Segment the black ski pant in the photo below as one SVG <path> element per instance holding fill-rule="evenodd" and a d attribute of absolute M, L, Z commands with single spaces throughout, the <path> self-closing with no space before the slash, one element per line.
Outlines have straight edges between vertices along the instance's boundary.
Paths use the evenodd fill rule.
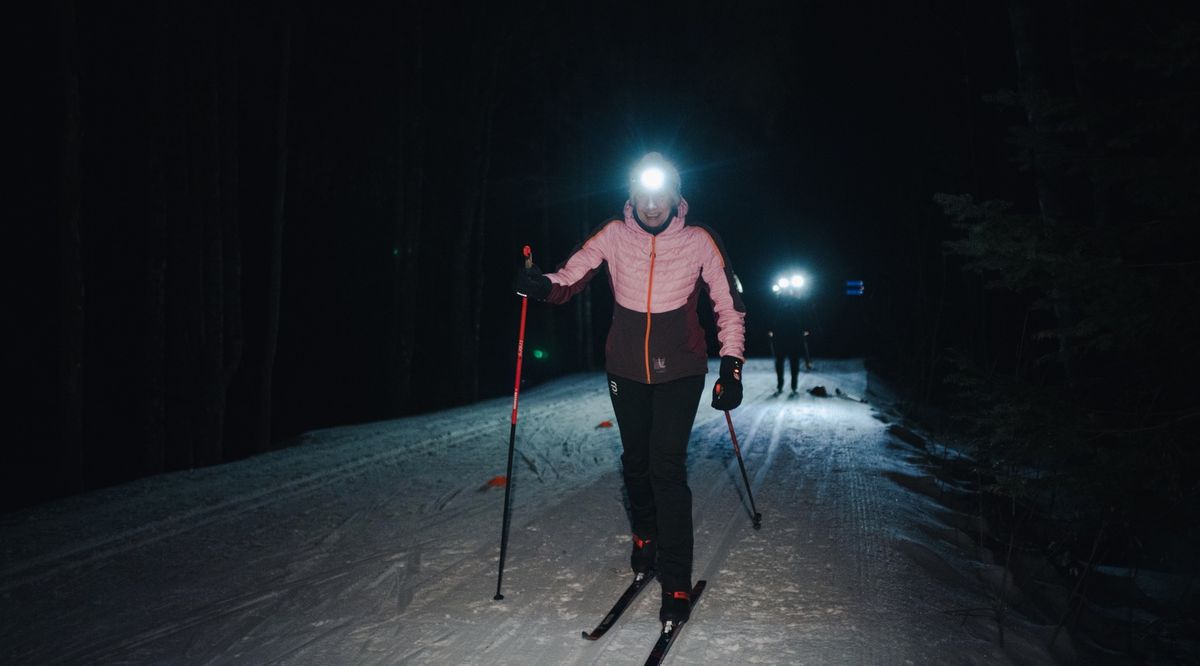
<path fill-rule="evenodd" d="M 784 363 L 786 358 L 789 366 L 791 382 L 790 386 L 793 391 L 797 390 L 799 367 L 799 361 L 802 350 L 802 341 L 788 341 L 780 340 L 775 343 L 775 367 L 777 375 L 777 389 L 781 391 L 784 385 Z M 812 363 L 806 352 L 805 354 L 806 364 Z M 803 351 L 807 351 L 806 346 Z"/>
<path fill-rule="evenodd" d="M 692 497 L 687 481 L 686 463 L 688 442 L 705 381 L 702 375 L 649 385 L 609 374 L 610 394 L 623 445 L 622 465 L 634 533 L 644 539 L 657 539 L 657 567 L 663 591 L 689 590 L 691 585 L 693 545 Z"/>

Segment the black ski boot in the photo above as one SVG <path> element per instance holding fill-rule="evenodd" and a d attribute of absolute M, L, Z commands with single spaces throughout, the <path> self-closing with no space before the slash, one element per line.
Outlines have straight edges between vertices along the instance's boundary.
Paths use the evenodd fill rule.
<path fill-rule="evenodd" d="M 636 573 L 646 573 L 654 568 L 656 556 L 657 542 L 651 539 L 642 539 L 637 534 L 633 534 L 633 546 L 630 561 L 632 570 Z"/>
<path fill-rule="evenodd" d="M 662 594 L 662 603 L 659 614 L 661 622 L 665 623 L 669 621 L 677 626 L 690 619 L 691 599 L 690 591 L 682 590 L 669 592 L 664 590 Z"/>

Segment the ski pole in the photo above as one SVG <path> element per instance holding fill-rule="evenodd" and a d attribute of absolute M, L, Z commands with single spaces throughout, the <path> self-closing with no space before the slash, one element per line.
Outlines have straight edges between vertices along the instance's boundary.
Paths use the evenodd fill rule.
<path fill-rule="evenodd" d="M 742 477 L 745 484 L 753 515 L 752 522 L 754 529 L 760 529 L 762 516 L 756 509 L 744 462 L 742 457 L 729 410 L 725 410 L 725 414 L 735 454 L 739 463 Z"/>
<path fill-rule="evenodd" d="M 516 356 L 516 366 L 510 430 L 505 481 L 505 491 L 502 521 L 502 529 L 497 586 L 494 600 L 502 600 L 501 588 L 506 555 L 509 527 L 511 481 L 515 442 L 522 361 L 528 299 L 527 295 L 522 295 L 520 320 Z M 532 250 L 527 244 L 523 249 L 526 270 L 532 267 Z"/>

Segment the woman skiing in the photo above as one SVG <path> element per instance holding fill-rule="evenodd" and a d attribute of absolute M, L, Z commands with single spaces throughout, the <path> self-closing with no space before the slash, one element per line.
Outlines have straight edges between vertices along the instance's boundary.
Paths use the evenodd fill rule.
<path fill-rule="evenodd" d="M 732 268 L 717 234 L 687 219 L 688 203 L 681 197 L 679 172 L 658 153 L 649 153 L 635 165 L 623 216 L 606 221 L 575 249 L 555 273 L 542 274 L 536 266 L 519 271 L 514 285 L 519 294 L 560 305 L 582 290 L 605 262 L 615 302 L 613 317 L 606 344 L 606 364 L 610 396 L 621 435 L 623 475 L 633 522 L 632 569 L 641 574 L 656 568 L 662 588 L 661 621 L 685 622 L 689 617 L 693 551 L 692 505 L 686 470 L 687 445 L 707 371 L 707 344 L 697 313 L 698 295 L 706 289 L 712 303 L 720 347 L 720 372 L 712 393 L 712 408 L 734 410 L 742 400 L 741 370 L 744 359 L 744 307 L 735 285 Z"/>

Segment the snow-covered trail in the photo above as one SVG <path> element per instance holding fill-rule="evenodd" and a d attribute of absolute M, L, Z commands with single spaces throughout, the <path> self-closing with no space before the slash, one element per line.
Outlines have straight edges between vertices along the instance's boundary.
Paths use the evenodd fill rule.
<path fill-rule="evenodd" d="M 226 466 L 159 477 L 2 517 L 0 524 L 0 663 L 641 664 L 657 631 L 657 585 L 650 586 L 613 631 L 598 642 L 581 641 L 628 582 L 628 524 L 623 510 L 617 429 L 596 427 L 612 415 L 602 374 L 585 374 L 557 380 L 523 393 L 514 474 L 512 528 L 501 603 L 494 600 L 503 490 L 485 482 L 504 471 L 510 400 L 498 399 L 435 414 L 311 433 L 299 447 Z M 1012 663 L 1004 653 L 970 634 L 950 611 L 980 605 L 949 545 L 928 538 L 938 506 L 893 480 L 919 474 L 869 405 L 804 393 L 815 384 L 863 396 L 868 378 L 859 361 L 825 361 L 803 378 L 799 395 L 773 395 L 775 373 L 766 360 L 746 366 L 746 403 L 733 414 L 763 527 L 755 532 L 723 416 L 702 402 L 690 445 L 689 471 L 696 522 L 695 576 L 710 581 L 706 595 L 669 658 L 678 663 L 863 664 Z"/>

